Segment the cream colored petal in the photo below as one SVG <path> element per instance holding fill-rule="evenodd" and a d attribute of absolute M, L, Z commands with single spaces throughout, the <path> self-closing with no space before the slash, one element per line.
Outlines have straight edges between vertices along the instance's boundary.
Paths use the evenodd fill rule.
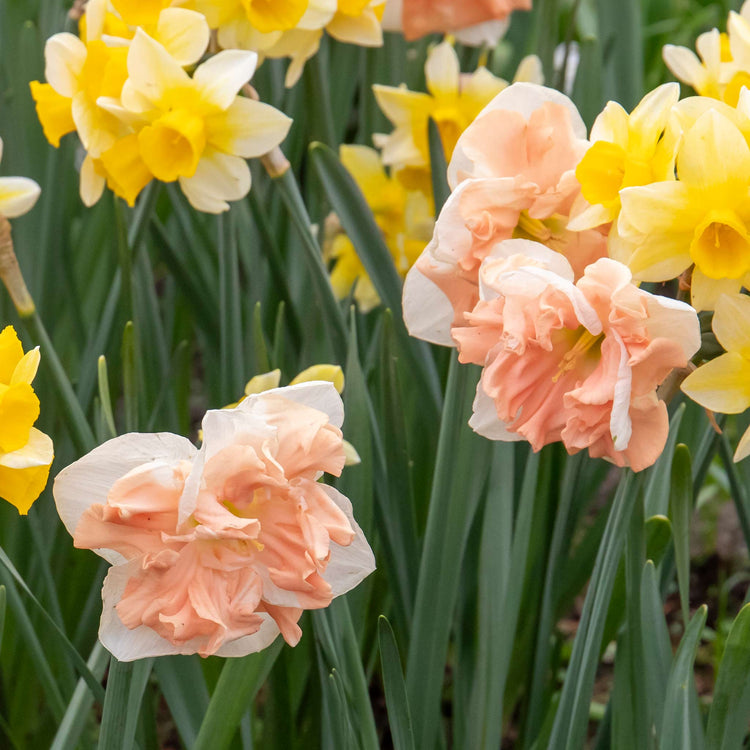
<path fill-rule="evenodd" d="M 621 189 L 620 194 L 622 206 L 620 217 L 620 232 L 626 237 L 630 228 L 644 235 L 655 232 L 684 233 L 693 231 L 696 221 L 690 202 L 689 188 L 683 183 L 675 181 L 667 181 L 643 186 Z M 626 219 L 627 226 L 623 226 L 623 215 Z"/>
<path fill-rule="evenodd" d="M 159 16 L 156 33 L 157 39 L 181 66 L 187 66 L 197 63 L 206 51 L 210 37 L 210 30 L 204 14 L 183 8 L 175 7 L 164 9 Z"/>
<path fill-rule="evenodd" d="M 72 536 L 83 513 L 93 504 L 104 503 L 113 484 L 120 478 L 136 467 L 158 459 L 178 461 L 194 459 L 198 449 L 185 438 L 169 433 L 142 434 L 130 433 L 107 441 L 61 471 L 54 480 L 53 493 L 58 513 L 67 530 Z M 106 559 L 113 560 L 112 555 L 99 551 Z"/>
<path fill-rule="evenodd" d="M 117 120 L 110 117 L 87 97 L 86 93 L 82 91 L 73 98 L 71 112 L 82 144 L 88 153 L 94 158 L 100 158 L 102 153 L 112 147 L 124 128 Z"/>
<path fill-rule="evenodd" d="M 398 32 L 403 32 L 403 0 L 387 0 L 382 20 L 382 27 L 385 31 Z"/>
<path fill-rule="evenodd" d="M 193 80 L 198 86 L 204 98 L 221 109 L 226 110 L 233 102 L 240 88 L 251 79 L 256 67 L 258 57 L 256 53 L 242 50 L 224 50 L 213 56 L 199 66 L 194 73 Z"/>
<path fill-rule="evenodd" d="M 513 82 L 526 82 L 540 85 L 544 85 L 544 74 L 541 60 L 535 53 L 524 57 L 519 64 L 514 75 Z"/>
<path fill-rule="evenodd" d="M 54 449 L 53 442 L 49 436 L 32 426 L 27 444 L 20 449 L 9 453 L 0 454 L 0 465 L 12 469 L 21 470 L 50 465 L 54 458 Z"/>
<path fill-rule="evenodd" d="M 426 115 L 430 112 L 432 105 L 432 98 L 426 93 L 409 91 L 405 86 L 396 87 L 374 84 L 372 88 L 378 105 L 385 115 L 395 126 L 404 125 L 409 125 L 414 112 L 417 111 L 422 112 Z"/>
<path fill-rule="evenodd" d="M 0 214 L 10 218 L 18 217 L 28 212 L 35 204 L 41 192 L 39 185 L 33 179 L 22 177 L 0 177 Z"/>
<path fill-rule="evenodd" d="M 310 0 L 307 10 L 298 24 L 298 29 L 311 30 L 321 30 L 332 20 L 337 10 L 338 4 L 337 0 Z"/>
<path fill-rule="evenodd" d="M 332 383 L 339 394 L 343 392 L 345 381 L 343 370 L 339 365 L 321 364 L 309 367 L 299 373 L 290 381 L 290 385 L 296 385 L 300 383 L 315 381 L 327 381 Z"/>
<path fill-rule="evenodd" d="M 371 10 L 366 10 L 361 16 L 354 17 L 338 13 L 326 27 L 326 31 L 334 38 L 341 42 L 368 47 L 380 47 L 383 43 L 383 37 L 381 25 L 375 13 Z"/>
<path fill-rule="evenodd" d="M 425 72 L 427 87 L 431 94 L 436 97 L 453 97 L 458 95 L 460 75 L 460 66 L 457 54 L 450 42 L 444 41 L 433 48 L 428 55 L 425 67 Z"/>
<path fill-rule="evenodd" d="M 41 357 L 38 345 L 37 347 L 25 353 L 14 369 L 11 379 L 10 384 L 25 383 L 31 384 L 36 375 Z"/>
<path fill-rule="evenodd" d="M 247 396 L 263 392 L 275 388 L 279 387 L 281 375 L 281 371 L 277 369 L 272 371 L 255 376 L 248 381 L 245 387 L 244 391 Z"/>
<path fill-rule="evenodd" d="M 98 39 L 102 36 L 109 4 L 108 0 L 87 0 L 85 8 L 86 34 L 86 42 Z"/>
<path fill-rule="evenodd" d="M 672 108 L 679 99 L 680 88 L 678 83 L 668 83 L 660 86 L 647 94 L 639 103 L 632 112 L 629 119 L 629 128 L 632 133 L 651 147 L 655 147 L 658 138 L 666 126 Z"/>
<path fill-rule="evenodd" d="M 750 361 L 750 297 L 740 294 L 722 295 L 717 301 L 712 323 L 713 330 L 719 342 L 725 350 L 738 353 Z"/>
<path fill-rule="evenodd" d="M 79 78 L 87 56 L 86 46 L 79 38 L 72 34 L 63 32 L 55 35 L 48 39 L 45 45 L 45 77 L 57 93 L 65 97 L 72 97 L 80 89 Z"/>
<path fill-rule="evenodd" d="M 733 458 L 734 462 L 738 462 L 750 455 L 750 428 L 748 428 L 741 438 L 739 442 Z"/>
<path fill-rule="evenodd" d="M 616 219 L 618 212 L 618 206 L 612 206 L 608 207 L 601 204 L 587 205 L 575 213 L 571 212 L 571 218 L 567 226 L 568 231 L 579 232 L 606 224 Z"/>
<path fill-rule="evenodd" d="M 742 413 L 750 404 L 750 362 L 736 352 L 729 352 L 701 366 L 687 377 L 683 382 L 681 388 L 688 396 L 699 404 L 713 411 L 729 414 Z"/>
<path fill-rule="evenodd" d="M 226 111 L 209 119 L 207 124 L 209 129 L 208 142 L 213 146 L 227 153 L 247 158 L 252 158 L 264 155 L 280 144 L 286 136 L 292 123 L 291 119 L 272 106 L 243 97 L 236 97 Z"/>
<path fill-rule="evenodd" d="M 699 350 L 701 342 L 700 327 L 698 317 L 694 308 L 686 303 L 658 295 L 649 295 L 646 299 L 648 311 L 648 319 L 647 326 L 650 340 L 661 337 L 677 342 L 681 345 L 686 362 Z"/>
<path fill-rule="evenodd" d="M 97 203 L 103 193 L 106 183 L 105 177 L 96 168 L 94 160 L 90 155 L 87 155 L 84 160 L 81 166 L 79 186 L 79 192 L 81 199 L 85 206 L 90 207 Z"/>
<path fill-rule="evenodd" d="M 662 51 L 662 56 L 666 65 L 677 79 L 689 85 L 697 91 L 703 88 L 706 80 L 706 72 L 697 56 L 690 50 L 684 47 L 667 44 Z"/>
<path fill-rule="evenodd" d="M 597 117 L 591 129 L 590 140 L 593 142 L 601 140 L 617 144 L 627 149 L 628 139 L 628 128 L 629 116 L 623 107 L 616 102 L 611 101 L 606 104 L 604 109 Z"/>
<path fill-rule="evenodd" d="M 677 172 L 680 180 L 692 186 L 714 188 L 723 187 L 730 183 L 747 188 L 750 171 L 750 150 L 743 135 L 735 124 L 712 108 L 705 112 L 687 132 L 677 157 Z"/>
<path fill-rule="evenodd" d="M 713 310 L 722 295 L 733 295 L 739 292 L 742 285 L 741 279 L 713 279 L 708 277 L 695 267 L 693 271 L 691 285 L 691 302 L 696 311 Z"/>
<path fill-rule="evenodd" d="M 191 88 L 189 76 L 167 50 L 139 27 L 130 46 L 127 62 L 129 78 L 124 87 L 121 98 L 124 106 L 132 111 L 147 111 L 149 106 L 158 109 L 163 101 L 165 93 L 183 88 Z"/>
<path fill-rule="evenodd" d="M 610 434 L 613 441 L 613 446 L 616 451 L 623 451 L 628 447 L 632 434 L 632 424 L 629 412 L 631 400 L 632 378 L 632 368 L 628 365 L 629 355 L 621 338 L 615 330 L 609 334 L 617 344 L 620 354 L 616 379 L 613 394 L 612 409 L 610 415 Z"/>
<path fill-rule="evenodd" d="M 710 75 L 717 78 L 721 59 L 721 45 L 719 30 L 715 28 L 699 35 L 696 40 L 696 49 L 700 57 L 703 61 Z"/>
<path fill-rule="evenodd" d="M 220 213 L 229 209 L 228 201 L 240 200 L 250 191 L 251 177 L 248 165 L 242 158 L 225 154 L 212 149 L 206 148 L 194 175 L 189 178 L 180 177 L 179 182 L 182 189 L 192 206 L 198 210 L 210 213 Z"/>
<path fill-rule="evenodd" d="M 523 436 L 516 432 L 510 432 L 505 424 L 498 416 L 494 401 L 484 391 L 481 378 L 476 388 L 476 394 L 473 404 L 473 412 L 468 424 L 476 433 L 491 440 L 511 442 L 516 442 L 524 440 Z"/>
<path fill-rule="evenodd" d="M 450 332 L 454 317 L 454 310 L 448 297 L 429 279 L 414 266 L 409 271 L 405 280 L 403 292 L 403 312 L 405 325 L 411 336 L 436 344 L 447 346 L 455 346 Z M 446 266 L 433 260 L 432 265 Z"/>
<path fill-rule="evenodd" d="M 727 23 L 727 28 L 730 44 L 732 59 L 742 70 L 747 70 L 750 65 L 750 21 L 733 11 L 731 11 Z"/>
<path fill-rule="evenodd" d="M 263 414 L 263 402 L 267 399 L 274 399 L 279 396 L 299 404 L 321 411 L 327 415 L 331 424 L 339 428 L 343 425 L 344 417 L 344 411 L 343 402 L 333 383 L 325 381 L 310 381 L 271 390 L 258 394 L 249 396 L 236 407 L 237 411 L 244 413 L 258 413 Z"/>

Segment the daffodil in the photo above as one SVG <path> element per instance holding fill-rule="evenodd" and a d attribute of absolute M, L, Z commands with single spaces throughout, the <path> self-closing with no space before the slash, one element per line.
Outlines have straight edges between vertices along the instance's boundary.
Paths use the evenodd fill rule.
<path fill-rule="evenodd" d="M 52 440 L 33 426 L 39 415 L 40 410 L 39 401 L 31 385 L 37 371 L 40 359 L 38 347 L 25 354 L 13 326 L 7 326 L 0 333 L 0 496 L 15 506 L 22 515 L 27 514 L 30 507 L 45 487 L 54 455 Z"/>
<path fill-rule="evenodd" d="M 622 209 L 618 226 L 620 237 L 631 247 L 629 265 L 636 279 L 650 281 L 668 280 L 677 276 L 694 264 L 691 291 L 692 304 L 698 310 L 713 309 L 721 293 L 734 293 L 750 283 L 750 149 L 742 133 L 732 121 L 713 109 L 705 112 L 686 133 L 678 152 L 676 165 L 678 180 L 659 182 L 640 187 L 624 188 L 621 192 Z"/>
<path fill-rule="evenodd" d="M 713 411 L 729 414 L 738 414 L 750 407 L 750 297 L 739 294 L 721 296 L 716 304 L 712 325 L 715 334 L 726 353 L 702 365 L 683 381 L 682 389 L 692 400 Z M 742 437 L 735 452 L 734 460 L 738 461 L 750 455 L 750 428 Z"/>
<path fill-rule="evenodd" d="M 400 275 L 404 277 L 431 238 L 434 222 L 431 200 L 420 191 L 407 191 L 400 182 L 386 173 L 377 151 L 364 146 L 340 146 L 340 160 L 353 176 L 374 216 Z M 335 219 L 329 226 L 326 255 L 336 262 L 330 277 L 335 294 L 343 300 L 354 290 L 354 297 L 363 311 L 368 311 L 380 303 L 379 297 L 348 236 L 340 232 Z"/>
<path fill-rule="evenodd" d="M 0 177 L 0 215 L 9 218 L 15 218 L 28 212 L 34 205 L 40 194 L 40 187 L 34 180 L 24 177 Z M 0 159 L 2 158 L 3 148 L 3 142 L 0 138 Z"/>
<path fill-rule="evenodd" d="M 716 28 L 700 35 L 696 41 L 697 55 L 687 48 L 673 45 L 665 45 L 663 52 L 663 59 L 676 78 L 690 86 L 700 95 L 719 99 L 734 107 L 737 103 L 742 87 L 750 85 L 750 3 L 745 2 L 739 14 L 734 11 L 730 12 L 727 24 L 727 33 L 720 33 Z"/>
<path fill-rule="evenodd" d="M 378 105 L 396 129 L 388 135 L 377 134 L 374 139 L 377 146 L 382 149 L 384 164 L 391 167 L 408 186 L 425 186 L 429 181 L 429 153 L 428 122 L 431 117 L 437 125 L 446 159 L 450 160 L 459 137 L 480 112 L 497 94 L 508 86 L 508 82 L 491 74 L 485 67 L 479 67 L 474 73 L 462 75 L 457 54 L 449 41 L 443 41 L 430 51 L 425 66 L 425 74 L 428 93 L 409 91 L 405 85 L 398 87 L 375 85 L 373 89 Z M 526 59 L 519 68 L 524 80 L 542 83 L 541 67 L 536 57 Z"/>
<path fill-rule="evenodd" d="M 672 82 L 659 87 L 645 96 L 629 115 L 617 102 L 610 101 L 594 123 L 590 136 L 592 143 L 576 168 L 576 176 L 581 185 L 581 199 L 577 201 L 571 212 L 572 218 L 568 226 L 571 230 L 579 231 L 614 221 L 620 212 L 620 190 L 625 187 L 638 186 L 671 179 L 674 172 L 674 162 L 680 134 L 676 126 L 667 131 L 670 114 L 679 97 L 679 85 Z"/>
<path fill-rule="evenodd" d="M 131 177 L 131 163 L 140 161 L 155 178 L 165 182 L 177 181 L 193 206 L 202 211 L 217 213 L 229 209 L 227 202 L 245 197 L 250 188 L 250 171 L 245 159 L 265 154 L 280 143 L 287 134 L 291 120 L 273 107 L 238 95 L 238 90 L 252 77 L 257 59 L 255 53 L 236 50 L 220 52 L 199 66 L 191 78 L 165 48 L 139 28 L 130 46 L 127 58 L 128 76 L 119 99 L 102 97 L 98 101 L 99 106 L 131 128 L 133 133 L 105 163 L 107 171 L 116 182 L 127 182 Z"/>

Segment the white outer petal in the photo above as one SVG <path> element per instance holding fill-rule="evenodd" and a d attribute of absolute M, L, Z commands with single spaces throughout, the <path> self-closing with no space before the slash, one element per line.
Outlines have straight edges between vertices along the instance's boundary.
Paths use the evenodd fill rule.
<path fill-rule="evenodd" d="M 79 78 L 87 56 L 87 50 L 85 44 L 76 36 L 67 32 L 61 32 L 48 39 L 45 45 L 45 75 L 46 79 L 57 93 L 65 97 L 71 97 L 80 89 Z"/>
<path fill-rule="evenodd" d="M 489 439 L 499 441 L 516 442 L 524 440 L 523 436 L 516 432 L 510 432 L 505 424 L 499 417 L 493 399 L 487 395 L 483 388 L 481 378 L 477 385 L 476 394 L 473 404 L 473 413 L 468 423 L 471 428 L 478 434 Z"/>
<path fill-rule="evenodd" d="M 257 64 L 258 56 L 255 52 L 240 50 L 224 50 L 213 56 L 199 66 L 194 73 L 193 80 L 201 92 L 204 98 L 214 104 L 222 110 L 226 110 L 232 103 L 241 87 L 251 79 Z"/>
<path fill-rule="evenodd" d="M 383 16 L 381 22 L 382 27 L 385 31 L 398 32 L 403 32 L 403 0 L 387 0 Z"/>
<path fill-rule="evenodd" d="M 510 24 L 510 17 L 502 20 L 491 20 L 458 30 L 454 32 L 455 39 L 462 44 L 475 47 L 480 47 L 486 45 L 493 47 L 503 38 Z"/>
<path fill-rule="evenodd" d="M 632 385 L 632 370 L 628 363 L 629 356 L 623 341 L 616 331 L 611 331 L 610 336 L 616 341 L 620 350 L 620 359 L 618 365 L 618 371 L 614 389 L 612 409 L 610 416 L 610 433 L 613 441 L 615 451 L 623 451 L 628 447 L 632 434 L 632 422 L 629 414 Z"/>
<path fill-rule="evenodd" d="M 178 7 L 169 7 L 160 12 L 157 24 L 157 36 L 159 41 L 176 60 L 180 65 L 185 66 L 195 64 L 204 55 L 210 40 L 210 30 L 204 14 Z"/>
<path fill-rule="evenodd" d="M 194 459 L 197 453 L 195 446 L 186 438 L 169 433 L 129 433 L 107 441 L 61 471 L 54 480 L 53 493 L 58 513 L 69 533 L 73 535 L 83 513 L 95 503 L 105 504 L 110 489 L 117 480 L 136 467 L 157 459 L 177 461 Z"/>
<path fill-rule="evenodd" d="M 0 466 L 20 470 L 48 465 L 52 463 L 54 456 L 53 442 L 49 436 L 32 426 L 27 443 L 20 449 L 7 453 L 0 453 Z"/>
<path fill-rule="evenodd" d="M 689 360 L 699 348 L 701 343 L 700 325 L 696 310 L 690 305 L 684 302 L 657 295 L 649 295 L 647 303 L 648 307 L 648 329 L 650 338 L 663 337 L 678 342 L 682 345 L 685 358 Z"/>
<path fill-rule="evenodd" d="M 194 174 L 191 178 L 180 177 L 179 182 L 182 190 L 194 208 L 209 213 L 220 213 L 229 209 L 228 201 L 239 200 L 248 194 L 251 184 L 251 177 L 249 167 L 243 158 L 226 154 L 207 146 Z"/>
<path fill-rule="evenodd" d="M 414 265 L 407 274 L 403 290 L 403 316 L 406 327 L 410 335 L 428 342 L 449 347 L 455 346 L 450 333 L 455 314 L 451 303 L 447 296 Z M 430 258 L 430 263 L 435 266 L 444 266 L 447 270 L 452 266 Z"/>
<path fill-rule="evenodd" d="M 85 206 L 90 207 L 97 203 L 104 191 L 106 184 L 106 178 L 96 172 L 93 158 L 87 154 L 81 166 L 79 186 L 79 192 L 81 199 Z"/>

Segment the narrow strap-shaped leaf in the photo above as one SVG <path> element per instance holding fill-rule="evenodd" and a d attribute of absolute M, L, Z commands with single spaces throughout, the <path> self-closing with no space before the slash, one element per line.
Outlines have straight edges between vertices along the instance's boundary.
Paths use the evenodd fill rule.
<path fill-rule="evenodd" d="M 666 692 L 663 723 L 660 744 L 661 750 L 672 750 L 676 748 L 683 750 L 703 750 L 706 746 L 700 715 L 693 673 L 693 667 L 697 650 L 706 620 L 707 607 L 703 604 L 696 612 L 687 627 L 676 653 Z"/>
<path fill-rule="evenodd" d="M 99 682 L 89 669 L 86 663 L 66 635 L 35 596 L 4 551 L 0 548 L 0 563 L 7 572 L 28 596 L 45 621 L 51 626 L 55 633 L 59 636 L 60 642 L 68 653 L 76 670 L 86 682 L 92 693 L 99 702 L 104 702 L 104 690 Z"/>
<path fill-rule="evenodd" d="M 155 663 L 155 671 L 161 692 L 164 697 L 177 729 L 185 747 L 193 747 L 199 732 L 201 723 L 209 704 L 209 696 L 203 673 L 200 666 L 200 657 L 195 656 L 171 656 L 158 658 Z"/>
<path fill-rule="evenodd" d="M 378 624 L 378 635 L 383 675 L 384 687 L 392 739 L 395 750 L 414 750 L 414 737 L 408 701 L 398 648 L 393 631 L 387 619 L 381 615 Z"/>
<path fill-rule="evenodd" d="M 429 118 L 428 125 L 428 134 L 433 195 L 435 207 L 435 216 L 438 216 L 451 191 L 447 181 L 447 168 L 446 159 L 438 127 L 434 119 Z"/>
<path fill-rule="evenodd" d="M 131 748 L 134 744 L 143 697 L 153 668 L 154 658 L 140 659 L 134 663 L 131 678 L 129 691 L 127 699 L 126 722 L 123 732 L 122 743 L 122 748 Z"/>
<path fill-rule="evenodd" d="M 672 524 L 677 574 L 683 618 L 685 623 L 689 618 L 690 532 L 690 518 L 692 513 L 693 499 L 693 491 L 691 461 L 689 449 L 685 445 L 681 444 L 676 447 L 671 470 L 670 513 Z"/>
<path fill-rule="evenodd" d="M 227 659 L 211 699 L 192 750 L 223 750 L 229 746 L 242 718 L 266 678 L 282 647 L 283 641 L 278 637 L 275 642 L 263 651 L 245 657 Z"/>
<path fill-rule="evenodd" d="M 439 724 L 440 698 L 453 612 L 458 591 L 460 569 L 468 533 L 486 479 L 490 442 L 474 434 L 467 425 L 474 396 L 478 373 L 476 368 L 460 365 L 455 355 L 451 361 L 446 389 L 446 400 L 441 423 L 430 504 L 419 574 L 412 632 L 406 675 L 407 688 L 414 727 L 417 748 L 433 748 Z"/>
<path fill-rule="evenodd" d="M 654 465 L 646 470 L 646 482 L 644 488 L 644 494 L 645 514 L 647 518 L 657 515 L 666 516 L 669 508 L 671 468 L 679 431 L 686 408 L 684 403 L 679 405 L 670 420 L 668 438 L 664 449 Z"/>
<path fill-rule="evenodd" d="M 658 586 L 656 571 L 653 561 L 648 560 L 643 569 L 641 584 L 641 628 L 639 634 L 643 642 L 644 662 L 644 671 L 643 678 L 647 703 L 657 735 L 660 733 L 661 729 L 666 688 L 672 661 L 672 652 L 662 599 Z"/>
<path fill-rule="evenodd" d="M 707 727 L 707 746 L 713 750 L 733 750 L 742 746 L 743 740 L 747 733 L 748 721 L 750 717 L 750 604 L 746 604 L 739 612 L 733 623 L 726 642 L 717 677 Z"/>
<path fill-rule="evenodd" d="M 127 719 L 130 689 L 133 666 L 133 662 L 121 662 L 112 655 L 109 668 L 98 747 L 99 750 L 125 750 L 128 746 L 123 744 Z"/>
<path fill-rule="evenodd" d="M 627 532 L 628 524 L 640 483 L 629 470 L 621 480 L 612 505 L 585 601 L 550 740 L 549 746 L 567 750 L 579 750 L 584 743 L 590 703 L 603 633 L 613 585 Z"/>

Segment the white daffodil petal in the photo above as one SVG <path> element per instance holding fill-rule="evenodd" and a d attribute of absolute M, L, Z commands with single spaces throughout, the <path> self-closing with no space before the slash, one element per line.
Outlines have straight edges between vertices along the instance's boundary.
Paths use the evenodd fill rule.
<path fill-rule="evenodd" d="M 431 94 L 436 97 L 454 97 L 458 95 L 460 79 L 460 64 L 455 50 L 450 42 L 444 41 L 436 46 L 430 51 L 425 66 L 425 72 L 427 87 Z"/>
<path fill-rule="evenodd" d="M 86 46 L 79 38 L 70 33 L 62 32 L 55 35 L 48 39 L 45 45 L 45 76 L 47 81 L 59 95 L 66 97 L 72 97 L 80 88 L 79 80 L 87 54 Z"/>
<path fill-rule="evenodd" d="M 256 67 L 258 58 L 257 53 L 243 50 L 225 50 L 213 56 L 199 66 L 194 73 L 193 80 L 200 88 L 203 98 L 222 110 L 226 110 L 232 103 L 241 87 L 251 79 Z"/>
<path fill-rule="evenodd" d="M 205 15 L 185 8 L 172 7 L 164 9 L 160 14 L 157 25 L 157 39 L 181 66 L 186 66 L 194 64 L 204 55 L 210 39 L 210 31 Z"/>
<path fill-rule="evenodd" d="M 281 112 L 269 105 L 243 97 L 236 97 L 234 101 L 222 114 L 212 117 L 208 123 L 211 144 L 226 153 L 235 154 L 244 158 L 253 158 L 266 154 L 283 141 L 291 126 L 292 120 Z"/>

